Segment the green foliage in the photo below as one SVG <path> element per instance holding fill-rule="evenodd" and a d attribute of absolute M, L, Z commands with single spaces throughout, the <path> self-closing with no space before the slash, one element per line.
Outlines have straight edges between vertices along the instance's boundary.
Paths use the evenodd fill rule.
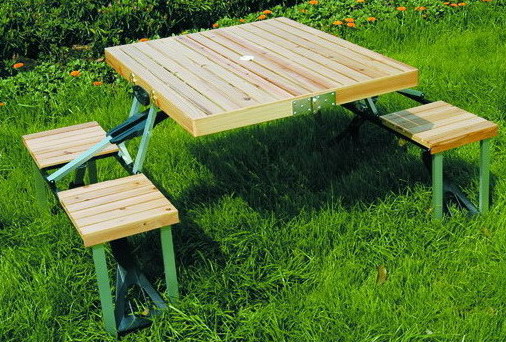
<path fill-rule="evenodd" d="M 71 51 L 73 45 L 87 46 L 89 55 L 101 54 L 104 47 L 130 42 L 145 37 L 168 36 L 185 29 L 205 27 L 210 27 L 217 19 L 226 15 L 235 16 L 272 5 L 293 3 L 295 0 L 264 0 L 252 2 L 251 0 L 202 0 L 198 1 L 186 0 L 67 0 L 60 1 L 48 0 L 32 0 L 26 1 L 4 0 L 0 5 L 0 59 L 16 59 L 20 56 L 34 59 L 40 56 L 50 57 L 54 60 L 66 58 Z"/>

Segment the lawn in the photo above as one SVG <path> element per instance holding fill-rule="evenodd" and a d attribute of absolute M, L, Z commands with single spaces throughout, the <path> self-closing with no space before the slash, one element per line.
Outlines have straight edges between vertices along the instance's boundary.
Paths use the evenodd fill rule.
<path fill-rule="evenodd" d="M 316 115 L 291 118 L 195 139 L 175 123 L 167 120 L 155 129 L 145 167 L 151 179 L 170 195 L 181 216 L 181 223 L 173 226 L 181 300 L 154 321 L 152 327 L 124 336 L 125 341 L 506 341 L 506 139 L 502 134 L 494 140 L 492 152 L 492 200 L 489 214 L 471 217 L 454 206 L 442 221 L 432 221 L 430 209 L 431 193 L 429 173 L 422 166 L 416 146 L 403 146 L 390 134 L 368 124 L 362 131 L 361 146 L 345 141 L 335 147 L 326 143 L 350 121 L 352 114 L 341 108 Z M 52 200 L 52 210 L 42 210 L 35 206 L 31 160 L 21 143 L 22 134 L 95 120 L 109 129 L 126 117 L 130 103 L 129 87 L 100 62 L 77 60 L 63 64 L 41 64 L 14 71 L 15 76 L 0 82 L 0 204 L 0 341 L 113 341 L 103 330 L 92 259 L 62 209 Z M 347 17 L 313 8 L 339 2 L 325 1 L 312 5 L 305 3 L 290 8 L 274 7 L 270 16 L 286 15 L 419 68 L 421 89 L 432 99 L 441 99 L 498 123 L 502 129 L 506 124 L 506 7 L 501 3 L 476 1 L 440 12 L 406 10 L 394 12 L 401 3 L 373 1 L 371 13 L 360 7 L 356 28 L 332 23 Z M 445 170 L 473 200 L 477 201 L 478 175 L 478 146 L 474 144 L 445 153 Z M 160 247 L 155 232 L 135 239 L 141 264 L 160 290 L 164 289 Z M 378 101 L 383 113 L 415 105 L 397 95 L 386 95 Z M 103 159 L 99 164 L 100 179 L 111 179 L 126 175 L 118 164 Z M 378 268 L 387 269 L 387 281 L 377 283 Z M 216 25 L 238 24 L 238 18 L 223 18 Z M 68 75 L 74 69 L 82 70 L 79 78 Z M 245 17 L 247 21 L 255 20 L 262 12 Z"/>

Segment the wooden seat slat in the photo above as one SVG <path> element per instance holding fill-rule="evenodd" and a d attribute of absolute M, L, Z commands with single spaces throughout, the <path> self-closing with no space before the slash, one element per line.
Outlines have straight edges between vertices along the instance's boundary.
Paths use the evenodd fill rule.
<path fill-rule="evenodd" d="M 83 187 L 59 192 L 58 196 L 63 207 L 84 241 L 85 247 L 114 240 L 179 222 L 177 209 L 169 202 L 143 174 L 139 174 L 109 181 L 93 184 Z M 86 201 L 85 207 L 75 205 Z"/>
<path fill-rule="evenodd" d="M 100 125 L 95 121 L 91 121 L 91 122 L 69 126 L 38 132 L 29 134 L 23 136 L 23 139 L 27 141 L 36 139 L 48 136 L 52 136 L 56 134 L 59 134 L 72 131 L 77 131 L 88 128 L 98 126 Z"/>
<path fill-rule="evenodd" d="M 68 163 L 80 154 L 96 144 L 106 136 L 106 132 L 99 126 L 97 122 L 90 122 L 83 124 L 75 125 L 27 135 L 22 137 L 24 143 L 35 162 L 40 169 L 43 169 Z M 97 156 L 107 155 L 118 152 L 118 148 L 115 144 L 110 144 L 95 155 Z"/>
<path fill-rule="evenodd" d="M 490 138 L 497 135 L 498 128 L 496 124 L 476 115 L 442 101 L 428 104 L 382 116 L 381 119 L 384 125 L 392 129 L 427 148 L 433 154 L 437 153 L 470 143 Z"/>

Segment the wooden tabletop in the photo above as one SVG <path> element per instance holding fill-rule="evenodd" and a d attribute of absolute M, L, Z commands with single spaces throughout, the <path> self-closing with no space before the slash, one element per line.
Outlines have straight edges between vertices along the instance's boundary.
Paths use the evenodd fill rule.
<path fill-rule="evenodd" d="M 336 104 L 340 104 L 416 86 L 418 82 L 418 70 L 412 67 L 337 37 L 285 18 L 278 18 L 196 33 L 108 48 L 105 51 L 107 63 L 125 78 L 150 92 L 157 106 L 195 136 L 200 136 L 294 115 L 302 112 L 323 94 L 328 94 Z"/>

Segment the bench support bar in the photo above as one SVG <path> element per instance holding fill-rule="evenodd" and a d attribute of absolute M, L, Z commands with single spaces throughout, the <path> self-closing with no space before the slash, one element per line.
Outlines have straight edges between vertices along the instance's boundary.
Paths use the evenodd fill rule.
<path fill-rule="evenodd" d="M 432 198 L 433 216 L 436 220 L 442 218 L 443 212 L 443 158 L 443 154 L 433 154 L 432 157 L 432 193 L 433 191 Z"/>
<path fill-rule="evenodd" d="M 481 213 L 487 213 L 489 208 L 489 190 L 490 168 L 490 139 L 480 140 L 480 181 L 479 188 L 479 208 Z"/>

